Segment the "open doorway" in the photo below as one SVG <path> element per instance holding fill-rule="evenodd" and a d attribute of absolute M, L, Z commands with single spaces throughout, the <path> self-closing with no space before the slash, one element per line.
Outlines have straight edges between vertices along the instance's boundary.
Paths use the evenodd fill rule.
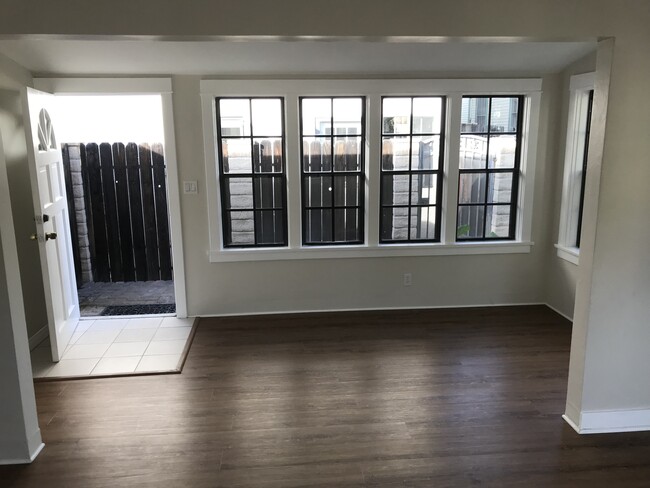
<path fill-rule="evenodd" d="M 180 371 L 191 342 L 194 320 L 186 318 L 179 202 L 169 80 L 91 80 L 52 79 L 35 81 L 51 84 L 44 91 L 28 90 L 26 99 L 30 112 L 30 143 L 33 147 L 33 186 L 38 189 L 35 205 L 42 222 L 44 237 L 37 233 L 36 238 L 45 252 L 42 257 L 48 265 L 50 290 L 57 291 L 60 283 L 70 298 L 64 303 L 53 295 L 51 302 L 54 319 L 49 338 L 32 351 L 32 368 L 35 378 L 102 376 Z M 51 216 L 52 202 L 62 208 L 58 214 Z M 126 87 L 139 89 L 136 94 L 119 92 Z M 50 135 L 45 144 L 41 140 L 42 132 Z M 144 86 L 152 86 L 151 91 L 141 91 Z"/>
<path fill-rule="evenodd" d="M 175 303 L 167 189 L 161 95 L 121 95 L 73 95 L 56 97 L 57 121 L 65 174 L 73 253 L 81 317 L 175 314 Z"/>

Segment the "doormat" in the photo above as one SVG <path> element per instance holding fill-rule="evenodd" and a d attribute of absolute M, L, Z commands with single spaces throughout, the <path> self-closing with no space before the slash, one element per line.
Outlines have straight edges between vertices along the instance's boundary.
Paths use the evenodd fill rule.
<path fill-rule="evenodd" d="M 160 314 L 175 313 L 175 304 L 142 304 L 138 305 L 124 305 L 108 306 L 101 312 L 100 316 L 129 315 L 137 315 Z"/>

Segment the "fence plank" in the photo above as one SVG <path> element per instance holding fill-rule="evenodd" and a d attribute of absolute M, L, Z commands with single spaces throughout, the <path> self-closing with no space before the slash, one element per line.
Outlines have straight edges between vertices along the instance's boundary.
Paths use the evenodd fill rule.
<path fill-rule="evenodd" d="M 138 156 L 138 146 L 134 143 L 129 143 L 126 147 L 126 162 L 129 192 L 129 200 L 131 216 L 133 248 L 136 281 L 147 281 L 147 263 L 145 241 L 143 215 L 141 186 L 140 175 L 140 166 Z"/>
<path fill-rule="evenodd" d="M 102 176 L 102 185 L 104 196 L 104 203 L 106 218 L 106 232 L 109 237 L 108 242 L 108 248 L 110 263 L 111 277 L 111 281 L 116 282 L 124 281 L 124 276 L 121 259 L 121 252 L 119 240 L 119 225 L 116 200 L 112 149 L 110 143 L 100 143 L 100 161 Z"/>
<path fill-rule="evenodd" d="M 93 274 L 95 281 L 106 282 L 110 282 L 110 273 L 108 247 L 106 231 L 106 222 L 104 208 L 101 170 L 98 145 L 95 143 L 91 143 L 85 146 L 86 160 L 88 171 L 88 187 L 90 199 L 93 225 L 94 250 L 95 258 L 93 262 Z"/>
<path fill-rule="evenodd" d="M 132 236 L 129 203 L 129 196 L 126 165 L 125 147 L 123 143 L 114 143 L 112 147 L 113 151 L 113 159 L 119 228 L 119 236 L 121 255 L 121 261 L 124 275 L 124 281 L 135 281 L 135 273 L 133 253 Z"/>
<path fill-rule="evenodd" d="M 168 214 L 167 209 L 166 176 L 163 146 L 159 142 L 152 144 L 152 158 L 154 181 L 154 187 L 156 211 L 156 218 L 158 233 L 158 248 L 160 259 L 160 276 L 162 280 L 172 280 L 172 267 L 170 247 Z"/>
<path fill-rule="evenodd" d="M 153 188 L 153 176 L 152 169 L 151 152 L 149 144 L 143 144 L 139 146 L 140 169 L 144 223 L 145 227 L 144 231 L 146 247 L 147 269 L 147 280 L 160 280 L 160 274 L 158 252 L 158 239 L 156 223 L 155 200 Z"/>
<path fill-rule="evenodd" d="M 81 265 L 77 224 L 76 213 L 76 208 L 74 200 L 74 196 L 70 161 L 69 148 L 69 144 L 63 144 L 61 148 L 62 150 L 62 160 L 64 171 L 68 209 L 71 240 L 77 287 L 81 286 L 82 282 Z"/>

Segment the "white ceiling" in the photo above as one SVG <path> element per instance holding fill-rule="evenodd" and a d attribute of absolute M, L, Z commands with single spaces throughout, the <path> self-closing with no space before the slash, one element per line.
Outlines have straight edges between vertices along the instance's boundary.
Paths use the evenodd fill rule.
<path fill-rule="evenodd" d="M 402 76 L 441 72 L 450 73 L 482 72 L 486 73 L 533 74 L 556 72 L 595 49 L 595 44 L 590 42 L 444 43 L 325 41 L 253 41 L 237 42 L 215 41 L 91 40 L 0 40 L 0 52 L 36 74 L 117 75 L 179 74 L 230 75 L 317 75 L 333 74 L 378 75 L 382 74 Z"/>

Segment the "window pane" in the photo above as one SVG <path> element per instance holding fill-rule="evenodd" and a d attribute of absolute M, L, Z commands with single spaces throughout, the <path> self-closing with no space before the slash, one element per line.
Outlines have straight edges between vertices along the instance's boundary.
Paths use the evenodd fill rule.
<path fill-rule="evenodd" d="M 381 208 L 381 215 L 382 223 L 381 228 L 381 241 L 404 240 L 408 240 L 408 207 L 395 207 L 393 208 Z"/>
<path fill-rule="evenodd" d="M 360 204 L 359 199 L 359 195 L 360 177 L 356 176 L 334 176 L 334 206 L 356 206 Z"/>
<path fill-rule="evenodd" d="M 418 205 L 431 204 L 435 204 L 437 200 L 437 174 L 413 174 L 411 177 L 411 204 Z"/>
<path fill-rule="evenodd" d="M 238 138 L 236 139 L 222 139 L 223 167 L 224 173 L 252 173 L 252 165 L 251 142 L 249 138 Z"/>
<path fill-rule="evenodd" d="M 241 211 L 228 212 L 229 225 L 230 233 L 226 237 L 227 244 L 232 245 L 255 245 L 254 221 L 253 212 L 249 211 L 245 212 Z"/>
<path fill-rule="evenodd" d="M 513 97 L 511 98 L 493 97 L 492 101 L 490 127 L 490 132 L 517 132 L 518 107 L 518 98 Z"/>
<path fill-rule="evenodd" d="M 302 101 L 302 135 L 331 135 L 332 101 L 330 98 L 304 98 Z"/>
<path fill-rule="evenodd" d="M 221 129 L 221 135 L 228 136 L 250 136 L 250 103 L 249 99 L 221 99 L 219 102 L 219 113 Z"/>
<path fill-rule="evenodd" d="M 442 101 L 441 97 L 415 97 L 413 100 L 413 127 L 412 134 L 431 133 L 439 134 L 441 129 Z"/>
<path fill-rule="evenodd" d="M 278 138 L 276 139 L 254 139 L 253 146 L 253 165 L 255 173 L 281 173 L 283 170 L 283 156 L 282 139 Z"/>
<path fill-rule="evenodd" d="M 358 241 L 360 240 L 360 226 L 359 213 L 358 209 L 335 209 L 335 219 L 334 240 L 335 242 Z"/>
<path fill-rule="evenodd" d="M 282 136 L 283 132 L 282 127 L 282 107 L 280 99 L 252 99 L 251 103 L 253 122 L 253 136 Z"/>
<path fill-rule="evenodd" d="M 332 206 L 332 180 L 331 176 L 308 176 L 303 179 L 304 183 L 303 188 L 305 205 L 308 207 L 328 207 Z"/>
<path fill-rule="evenodd" d="M 474 132 L 488 132 L 488 121 L 489 99 L 488 97 L 465 97 L 462 99 L 461 114 L 461 132 L 471 133 Z"/>
<path fill-rule="evenodd" d="M 457 231 L 457 238 L 461 239 L 466 238 L 483 238 L 484 218 L 485 206 L 459 206 L 458 210 Z"/>
<path fill-rule="evenodd" d="M 305 172 L 329 172 L 332 168 L 332 164 L 331 141 L 329 137 L 325 138 L 303 138 L 303 167 Z"/>
<path fill-rule="evenodd" d="M 252 178 L 228 178 L 226 188 L 226 205 L 228 209 L 253 209 L 253 193 Z"/>
<path fill-rule="evenodd" d="M 489 168 L 514 168 L 515 164 L 517 144 L 516 135 L 501 135 L 497 136 L 490 136 L 489 143 L 489 150 L 490 154 L 488 160 L 488 164 Z"/>
<path fill-rule="evenodd" d="M 467 203 L 484 203 L 485 199 L 486 175 L 483 173 L 469 173 L 463 174 L 462 172 L 459 176 L 460 182 L 458 200 L 460 204 Z"/>
<path fill-rule="evenodd" d="M 436 206 L 429 206 L 427 207 L 412 207 L 411 213 L 410 238 L 415 240 L 420 239 L 430 240 L 435 238 L 436 218 Z"/>
<path fill-rule="evenodd" d="M 460 169 L 482 169 L 486 167 L 487 151 L 487 136 L 473 135 L 461 135 L 460 142 L 459 165 Z"/>
<path fill-rule="evenodd" d="M 395 98 L 391 97 L 383 99 L 383 118 L 382 129 L 384 134 L 406 134 L 410 133 L 411 118 L 411 98 Z"/>
<path fill-rule="evenodd" d="M 485 238 L 496 238 L 501 237 L 505 238 L 509 237 L 510 223 L 510 213 L 511 209 L 510 205 L 491 205 L 487 207 L 486 216 L 486 225 Z"/>
<path fill-rule="evenodd" d="M 283 208 L 283 194 L 282 190 L 283 184 L 281 177 L 256 177 L 254 183 L 256 208 L 260 209 Z"/>
<path fill-rule="evenodd" d="M 352 135 L 361 134 L 362 112 L 362 98 L 333 98 L 333 107 L 334 135 Z"/>
<path fill-rule="evenodd" d="M 508 173 L 493 173 L 488 175 L 489 179 L 488 188 L 488 203 L 510 203 L 511 201 L 512 184 L 513 176 L 509 171 Z"/>
<path fill-rule="evenodd" d="M 409 151 L 410 137 L 384 137 L 382 144 L 382 169 L 385 171 L 404 171 L 409 169 Z"/>
<path fill-rule="evenodd" d="M 306 223 L 305 227 L 306 233 L 306 242 L 311 243 L 321 243 L 332 242 L 332 209 L 314 209 L 306 211 Z"/>
<path fill-rule="evenodd" d="M 408 205 L 409 201 L 409 175 L 389 175 L 382 175 L 382 205 Z"/>
<path fill-rule="evenodd" d="M 284 243 L 284 220 L 282 211 L 275 210 L 270 210 L 266 211 L 256 211 L 256 233 L 259 244 L 272 245 Z"/>
<path fill-rule="evenodd" d="M 334 140 L 334 171 L 361 171 L 361 137 L 348 137 L 342 138 L 336 137 Z"/>
<path fill-rule="evenodd" d="M 439 166 L 440 136 L 416 136 L 412 138 L 412 170 L 437 170 Z"/>

